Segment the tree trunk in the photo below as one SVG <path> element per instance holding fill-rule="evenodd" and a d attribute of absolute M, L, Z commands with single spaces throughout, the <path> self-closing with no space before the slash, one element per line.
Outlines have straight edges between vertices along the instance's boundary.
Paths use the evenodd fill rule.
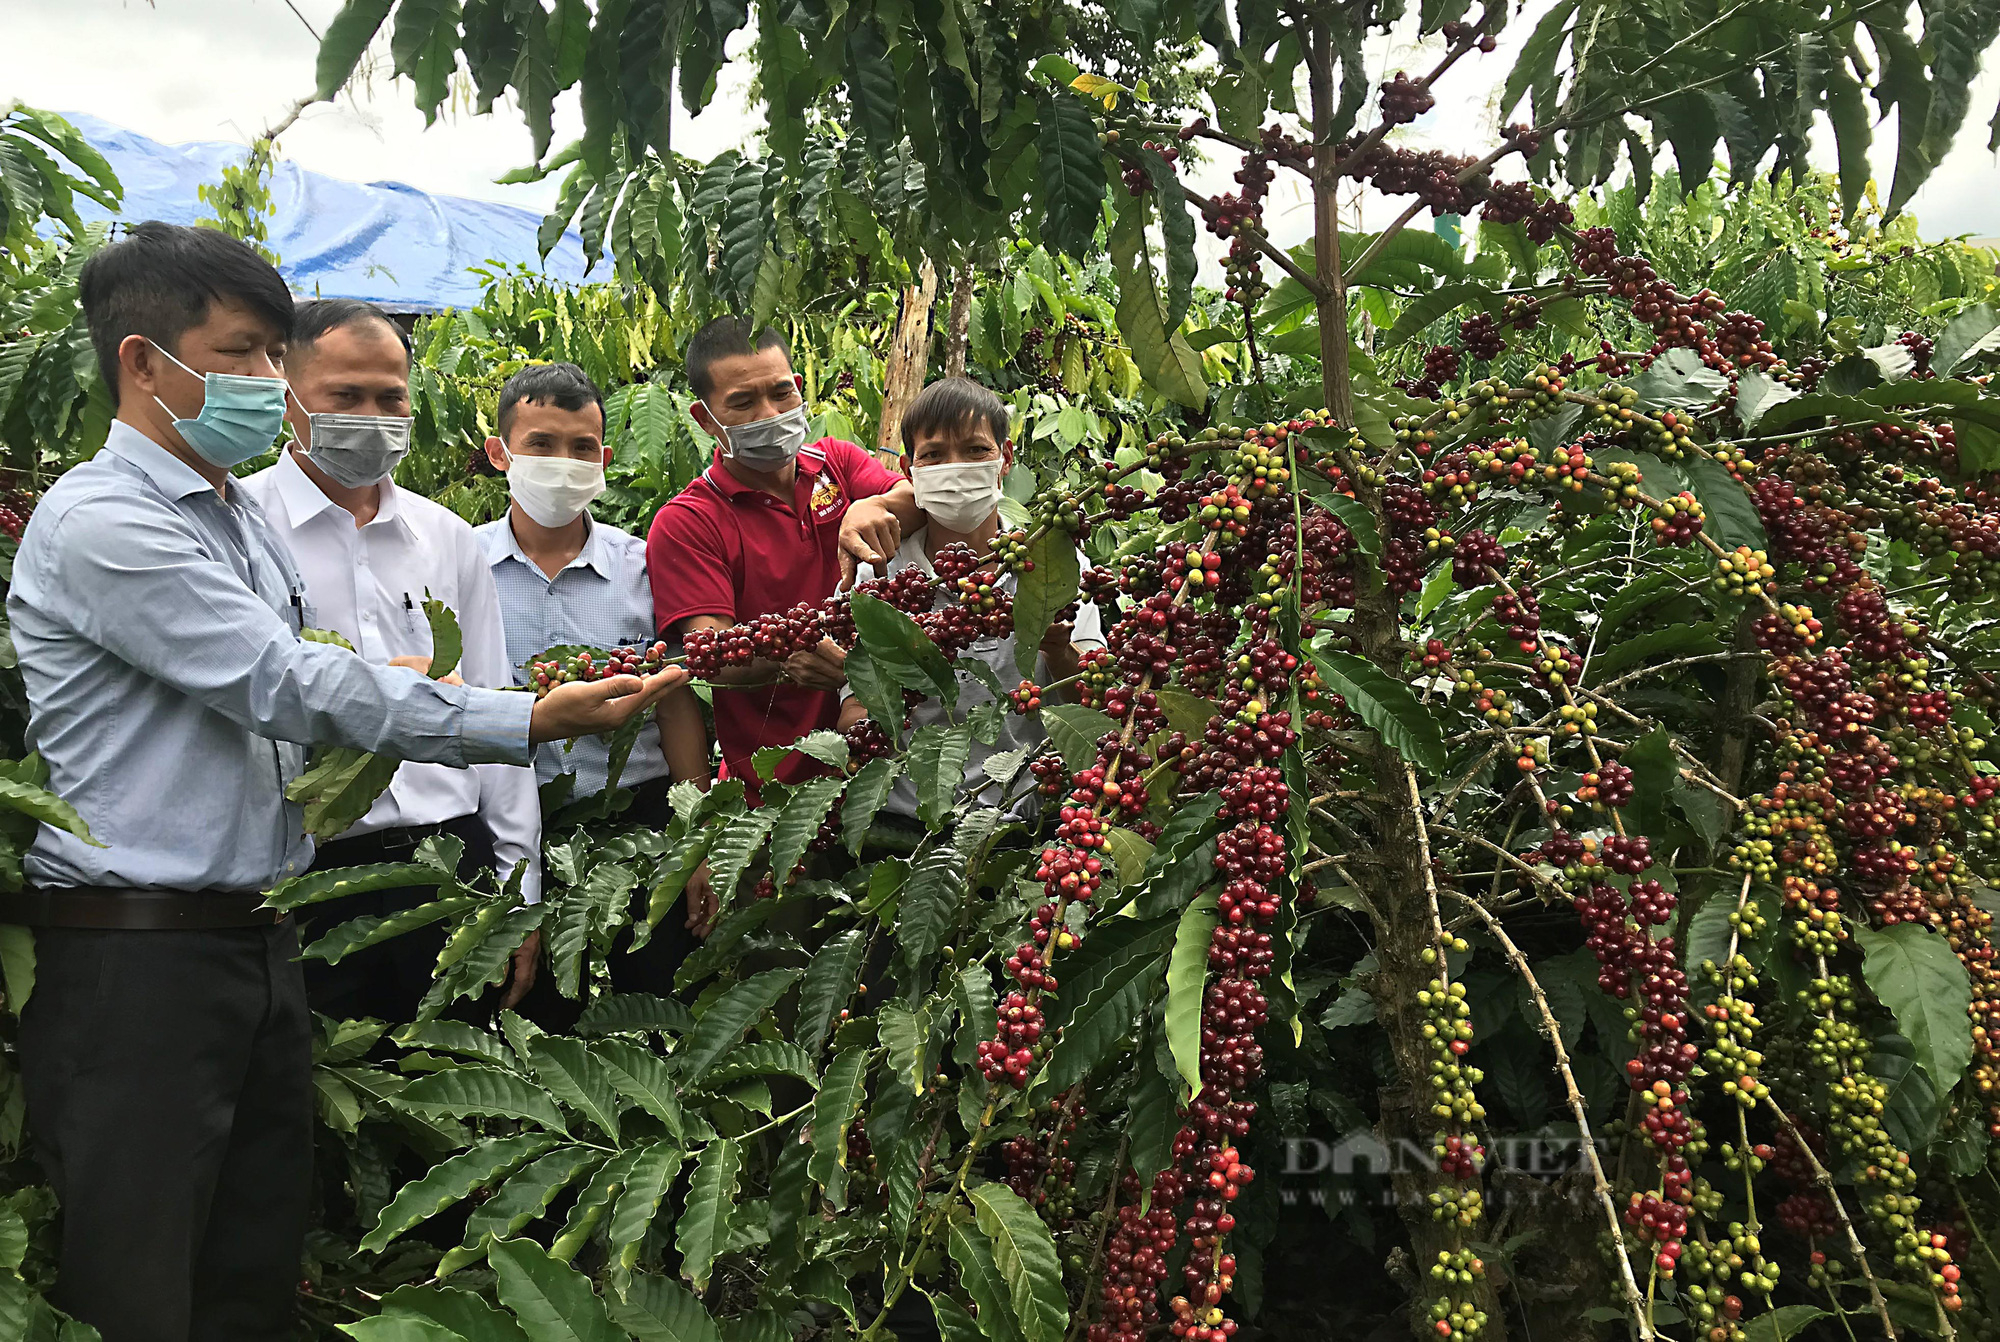
<path fill-rule="evenodd" d="M 927 257 L 920 266 L 918 283 L 906 286 L 902 295 L 901 313 L 885 372 L 883 401 L 877 437 L 877 453 L 893 459 L 901 456 L 900 427 L 904 410 L 923 386 L 927 369 L 932 310 L 937 292 L 937 272 Z"/>
<path fill-rule="evenodd" d="M 1743 784 L 1750 747 L 1753 711 L 1756 699 L 1760 668 L 1754 657 L 1743 655 L 1727 664 L 1724 692 L 1718 722 L 1715 770 L 1723 788 L 1734 796 L 1743 796 Z M 1756 652 L 1756 607 L 1746 608 L 1738 623 L 1732 650 L 1739 654 Z"/>
<path fill-rule="evenodd" d="M 1331 117 L 1335 105 L 1333 40 L 1328 15 L 1324 11 L 1313 19 L 1308 57 L 1314 136 L 1313 179 L 1316 277 L 1327 292 L 1319 304 L 1319 336 L 1325 406 L 1343 429 L 1356 426 L 1348 348 L 1346 289 L 1338 225 L 1337 192 L 1340 179 L 1336 164 L 1337 147 L 1331 139 Z"/>
<path fill-rule="evenodd" d="M 1440 1126 L 1431 1113 L 1429 1014 L 1416 997 L 1444 967 L 1427 965 L 1423 957 L 1433 946 L 1434 916 L 1423 817 L 1410 793 L 1404 760 L 1384 741 L 1371 752 L 1376 784 L 1384 800 L 1379 807 L 1379 889 L 1370 891 L 1390 930 L 1376 947 L 1380 967 L 1370 989 L 1395 1059 L 1398 1081 L 1380 1094 L 1380 1136 L 1391 1151 L 1429 1151 Z M 1341 428 L 1355 426 L 1346 298 L 1336 204 L 1339 177 L 1330 123 L 1335 105 L 1333 7 L 1317 7 L 1305 35 L 1315 145 L 1313 167 L 1315 273 L 1322 290 L 1317 301 L 1325 405 Z M 1455 1222 L 1434 1220 L 1427 1197 L 1444 1182 L 1434 1170 L 1398 1160 L 1392 1186 L 1410 1242 L 1410 1261 L 1417 1278 L 1408 1324 L 1417 1341 L 1436 1340 L 1427 1307 L 1439 1292 L 1427 1272 L 1442 1250 L 1457 1250 L 1488 1227 L 1462 1234 Z M 1347 628 L 1356 651 L 1392 676 L 1401 673 L 1401 654 L 1397 641 L 1399 602 L 1380 584 L 1359 599 Z M 1475 1299 L 1487 1315 L 1483 1342 L 1504 1342 L 1508 1331 L 1492 1274 L 1457 1294 Z M 1376 489 L 1356 478 L 1356 497 L 1374 512 L 1383 536 L 1389 532 Z M 1498 1022 L 1474 1020 L 1475 1031 L 1496 1029 Z"/>
<path fill-rule="evenodd" d="M 945 357 L 945 376 L 950 377 L 963 377 L 965 372 L 969 339 L 970 309 L 975 277 L 975 267 L 968 261 L 959 266 L 954 285 L 948 323 Z"/>

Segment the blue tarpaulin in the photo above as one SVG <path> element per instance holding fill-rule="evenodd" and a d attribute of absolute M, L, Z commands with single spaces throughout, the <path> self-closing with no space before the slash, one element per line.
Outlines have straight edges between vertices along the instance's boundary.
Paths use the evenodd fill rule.
<path fill-rule="evenodd" d="M 265 245 L 280 256 L 280 269 L 294 290 L 304 296 L 361 298 L 401 311 L 427 311 L 477 303 L 482 283 L 468 268 L 496 261 L 535 265 L 541 215 L 527 209 L 458 197 L 433 195 L 396 182 L 358 184 L 307 171 L 282 157 L 275 165 L 270 186 L 274 213 Z M 152 219 L 186 225 L 212 213 L 196 194 L 198 185 L 220 183 L 222 167 L 243 161 L 248 152 L 244 144 L 201 142 L 169 146 L 86 114 L 64 113 L 111 164 L 123 185 L 124 203 L 118 218 L 130 224 Z M 573 284 L 585 279 L 585 264 L 579 235 L 570 229 L 541 266 L 552 279 Z M 108 212 L 79 196 L 79 215 L 104 219 Z"/>

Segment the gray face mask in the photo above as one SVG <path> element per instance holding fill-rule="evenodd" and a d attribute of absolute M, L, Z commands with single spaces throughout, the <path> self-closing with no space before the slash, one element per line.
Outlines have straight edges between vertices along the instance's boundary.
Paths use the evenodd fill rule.
<path fill-rule="evenodd" d="M 730 459 L 752 470 L 767 472 L 779 470 L 794 460 L 805 443 L 809 429 L 809 420 L 804 407 L 800 405 L 778 415 L 740 425 L 723 427 L 724 450 Z M 713 411 L 704 404 L 713 420 Z"/>
<path fill-rule="evenodd" d="M 386 479 L 409 450 L 413 420 L 407 417 L 320 413 L 308 414 L 310 438 L 304 446 L 306 458 L 344 488 L 360 488 Z"/>

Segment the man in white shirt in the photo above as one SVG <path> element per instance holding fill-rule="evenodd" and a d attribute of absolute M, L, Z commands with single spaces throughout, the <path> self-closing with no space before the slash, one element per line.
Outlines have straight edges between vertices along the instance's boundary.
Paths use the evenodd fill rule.
<path fill-rule="evenodd" d="M 590 516 L 589 506 L 603 491 L 612 450 L 604 440 L 602 393 L 578 366 L 562 363 L 524 367 L 503 386 L 498 400 L 495 435 L 486 441 L 488 460 L 507 477 L 511 502 L 506 515 L 475 530 L 498 594 L 513 682 L 524 685 L 528 660 L 557 645 L 579 645 L 599 649 L 648 644 L 658 638 L 644 540 Z M 657 723 L 646 725 L 622 766 L 616 785 L 633 793 L 622 814 L 638 823 L 664 826 L 670 814 L 666 793 L 672 782 L 668 750 L 677 747 L 695 752 L 679 763 L 682 777 L 704 777 L 709 768 L 699 707 L 691 692 L 668 696 L 659 709 L 665 718 L 681 714 L 691 729 L 663 735 Z M 672 973 L 713 922 L 714 909 L 705 878 L 689 882 L 686 913 L 659 924 L 645 952 L 612 958 L 613 978 L 620 990 L 672 994 Z M 568 776 L 568 800 L 596 797 L 608 787 L 609 743 L 602 736 L 538 747 L 534 768 L 540 786 Z M 556 1018 L 559 1012 L 545 992 L 530 1000 L 538 1019 Z"/>
<path fill-rule="evenodd" d="M 468 685 L 497 688 L 512 684 L 496 591 L 471 526 L 439 504 L 396 485 L 389 476 L 409 445 L 408 337 L 379 307 L 349 299 L 301 304 L 286 364 L 293 397 L 286 413 L 295 438 L 276 465 L 241 482 L 294 555 L 319 627 L 342 633 L 366 661 L 427 667 L 433 647 L 423 601 L 433 597 L 455 612 L 464 642 L 458 673 Z M 480 765 L 468 770 L 406 762 L 368 813 L 343 835 L 318 847 L 313 870 L 409 860 L 417 845 L 432 834 L 453 834 L 464 843 L 463 872 L 497 865 L 503 880 L 522 862 L 522 898 L 540 899 L 540 810 L 532 771 L 514 765 Z M 305 963 L 311 1008 L 335 1018 L 409 1019 L 429 986 L 442 931 L 436 927 L 407 933 L 332 964 Z M 327 906 L 325 920 L 387 914 L 423 901 L 430 890 L 373 891 Z M 517 951 L 501 1006 L 517 1002 L 533 983 L 541 941 L 536 933 Z"/>
<path fill-rule="evenodd" d="M 907 535 L 882 572 L 868 562 L 859 565 L 857 583 L 895 574 L 912 565 L 935 578 L 934 558 L 945 545 L 963 543 L 984 559 L 1001 527 L 999 507 L 1003 482 L 1013 463 L 1009 410 L 995 394 L 972 380 L 957 376 L 932 383 L 912 401 L 902 421 L 903 468 L 913 481 L 917 503 L 927 523 Z M 1042 686 L 1075 676 L 1081 652 L 1105 646 L 1095 604 L 1082 603 L 1073 625 L 1054 622 L 1042 642 L 1035 681 Z M 1003 717 L 999 742 L 991 747 L 974 740 L 964 774 L 969 785 L 981 786 L 986 800 L 998 800 L 1001 789 L 985 775 L 985 761 L 993 754 L 1038 745 L 1046 739 L 1038 718 L 1009 713 Z M 1003 686 L 1019 683 L 1014 637 L 978 639 L 963 655 L 987 663 Z M 880 814 L 894 822 L 916 823 L 918 809 L 914 786 L 906 778 L 899 781 Z M 991 692 L 980 682 L 962 678 L 954 720 L 961 721 L 970 709 L 991 701 Z M 911 711 L 913 729 L 946 720 L 941 702 L 930 698 Z M 867 710 L 849 690 L 838 721 L 842 730 L 867 717 Z M 996 585 L 1012 592 L 1015 579 L 1006 574 Z M 1029 792 L 1019 809 L 1031 809 L 1035 793 Z M 957 598 L 940 590 L 938 605 Z M 1090 567 L 1079 551 L 1079 569 Z"/>

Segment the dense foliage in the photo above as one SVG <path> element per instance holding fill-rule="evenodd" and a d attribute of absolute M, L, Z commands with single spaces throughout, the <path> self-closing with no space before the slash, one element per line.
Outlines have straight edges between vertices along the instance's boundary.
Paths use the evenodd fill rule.
<path fill-rule="evenodd" d="M 461 58 L 486 104 L 511 86 L 546 152 L 551 98 L 580 84 L 587 135 L 534 169 L 569 171 L 558 213 L 612 255 L 620 285 L 572 293 L 499 272 L 480 308 L 427 321 L 419 337 L 419 438 L 405 481 L 485 517 L 502 496 L 468 464 L 501 378 L 529 358 L 574 358 L 611 387 L 617 519 L 638 521 L 701 461 L 671 351 L 719 307 L 788 315 L 823 427 L 869 436 L 898 289 L 922 256 L 974 275 L 965 333 L 972 367 L 1016 403 L 1029 467 L 994 555 L 942 554 L 936 583 L 903 576 L 688 646 L 695 672 L 834 636 L 869 721 L 800 743 L 828 772 L 795 785 L 681 787 L 665 830 L 600 821 L 550 834 L 546 903 L 455 880 L 453 853 L 289 881 L 271 899 L 314 920 L 312 954 L 337 955 L 427 921 L 451 930 L 418 1022 L 325 1022 L 318 1061 L 327 1174 L 304 1306 L 316 1326 L 366 1338 L 727 1340 L 938 1333 L 954 1342 L 1313 1336 L 1384 1326 L 1442 1339 L 1546 1328 L 1737 1342 L 1817 1331 L 1992 1333 L 1996 1014 L 1989 880 L 1994 841 L 1992 576 L 2000 571 L 2000 407 L 1984 391 L 2000 335 L 1990 253 L 1920 242 L 1898 209 L 1957 130 L 1991 13 L 1936 6 L 1919 32 L 1809 5 L 1627 13 L 1561 4 L 1541 20 L 1502 96 L 1534 115 L 1483 159 L 1399 147 L 1445 69 L 1480 56 L 1502 15 L 1425 5 L 1434 69 L 1376 82 L 1361 40 L 1400 14 L 1267 5 L 760 7 L 754 56 L 771 113 L 766 156 L 690 164 L 669 149 L 668 76 L 699 107 L 746 7 L 351 1 L 326 37 L 321 92 L 337 89 L 378 27 L 433 110 Z M 607 992 L 606 962 L 649 936 L 704 861 L 726 912 L 670 1000 Z M 1096 602 L 1110 640 L 1070 684 L 998 683 L 966 650 L 1010 631 L 1025 650 L 1082 601 Z M 539 928 L 575 1028 L 451 1020 Z M 1904 128 L 1896 180 L 1879 205 L 1858 168 L 1863 82 Z M 1270 182 L 1295 171 L 1312 184 L 1314 238 L 1286 253 L 1262 231 Z M 388 924 L 318 916 L 347 890 L 433 886 L 437 899 Z M 1340 231 L 1334 193 L 1356 177 L 1409 205 L 1379 234 Z M 899 779 L 914 788 L 926 836 L 892 851 L 871 823 Z M 1011 711 L 1034 715 L 1048 742 L 962 769 Z M 1239 159 L 1238 192 L 1207 200 L 1180 178 L 1196 150 Z M 1805 133 L 1824 112 L 1849 170 L 1837 183 L 1803 173 Z M 1224 293 L 1196 289 L 1196 227 L 1229 241 Z M 29 1187 L 14 1195 L 21 1242 L 52 1209 Z M 909 708 L 929 699 L 945 720 L 911 731 Z M 1706 181 L 1718 143 L 1734 182 Z"/>

